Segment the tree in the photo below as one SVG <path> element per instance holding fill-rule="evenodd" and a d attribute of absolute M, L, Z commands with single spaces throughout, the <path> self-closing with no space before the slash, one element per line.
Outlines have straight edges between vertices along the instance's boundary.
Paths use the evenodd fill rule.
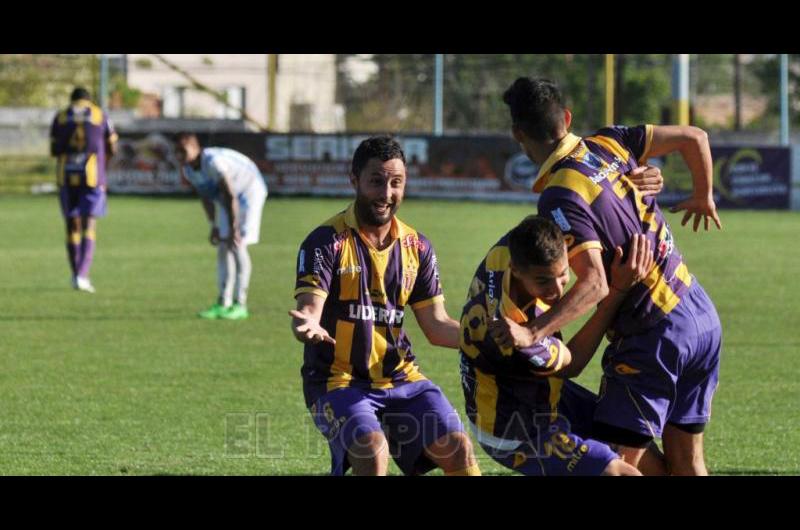
<path fill-rule="evenodd" d="M 0 55 L 0 106 L 20 107 L 24 106 L 45 107 L 59 107 L 65 105 L 73 88 L 77 85 L 82 85 L 94 93 L 99 77 L 99 65 L 95 55 L 17 54 Z"/>

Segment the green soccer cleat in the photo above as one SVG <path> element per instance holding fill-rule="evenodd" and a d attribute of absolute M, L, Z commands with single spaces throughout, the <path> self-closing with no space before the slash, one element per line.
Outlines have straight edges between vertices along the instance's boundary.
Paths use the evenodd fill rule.
<path fill-rule="evenodd" d="M 205 310 L 198 313 L 198 317 L 205 319 L 217 319 L 221 317 L 221 315 L 229 309 L 225 307 L 218 303 L 215 303 L 209 308 Z"/>
<path fill-rule="evenodd" d="M 249 317 L 249 313 L 246 306 L 235 303 L 233 305 L 226 309 L 221 312 L 219 318 L 230 320 L 240 320 L 245 319 Z"/>

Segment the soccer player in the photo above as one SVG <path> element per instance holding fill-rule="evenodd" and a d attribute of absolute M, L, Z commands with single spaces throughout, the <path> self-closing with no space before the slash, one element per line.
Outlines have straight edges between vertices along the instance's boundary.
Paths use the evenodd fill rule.
<path fill-rule="evenodd" d="M 291 311 L 293 334 L 305 344 L 302 371 L 304 397 L 316 426 L 327 439 L 332 457 L 331 474 L 343 475 L 351 466 L 355 475 L 386 475 L 389 452 L 405 475 L 422 474 L 437 466 L 449 475 L 480 475 L 470 441 L 457 414 L 440 389 L 421 373 L 403 326 L 407 309 L 411 309 L 427 339 L 434 345 L 458 349 L 459 324 L 446 313 L 435 252 L 429 239 L 394 216 L 402 203 L 406 181 L 406 159 L 398 142 L 388 136 L 366 138 L 354 152 L 350 179 L 356 193 L 355 202 L 311 232 L 299 249 L 296 289 L 296 310 Z"/>
<path fill-rule="evenodd" d="M 57 158 L 57 180 L 61 210 L 65 220 L 67 236 L 67 253 L 72 275 L 72 284 L 75 289 L 91 293 L 96 292 L 89 277 L 94 254 L 96 239 L 96 218 L 106 216 L 106 176 L 107 156 L 113 156 L 116 150 L 117 135 L 110 121 L 104 112 L 90 100 L 89 91 L 78 86 L 71 94 L 69 107 L 57 113 L 52 123 L 50 135 L 51 143 L 51 155 Z"/>
<path fill-rule="evenodd" d="M 266 183 L 255 163 L 243 154 L 228 148 L 202 148 L 195 134 L 181 133 L 176 138 L 176 156 L 181 164 L 181 174 L 193 187 L 200 197 L 211 228 L 209 239 L 212 245 L 217 247 L 218 299 L 210 308 L 199 313 L 200 318 L 211 319 L 242 320 L 249 317 L 247 306 L 247 294 L 253 266 L 246 246 L 258 243 L 260 235 L 261 219 L 264 204 L 268 194 Z"/>
<path fill-rule="evenodd" d="M 625 264 L 621 247 L 615 249 L 611 272 L 610 291 L 593 316 L 566 345 L 557 332 L 525 348 L 515 348 L 509 336 L 497 341 L 488 331 L 489 321 L 507 319 L 512 335 L 527 322 L 537 319 L 561 297 L 569 280 L 569 267 L 564 236 L 554 222 L 544 218 L 530 215 L 494 245 L 476 271 L 461 318 L 461 374 L 467 414 L 472 430 L 483 449 L 501 465 L 526 475 L 641 475 L 637 468 L 625 462 L 606 444 L 590 438 L 596 397 L 592 392 L 565 378 L 577 377 L 590 360 L 629 289 L 647 275 L 653 264 L 652 243 L 643 235 L 634 236 Z"/>
<path fill-rule="evenodd" d="M 637 465 L 653 439 L 661 436 L 670 474 L 707 475 L 703 452 L 703 430 L 710 417 L 712 397 L 717 386 L 721 345 L 721 326 L 715 307 L 695 277 L 689 272 L 654 196 L 643 196 L 624 174 L 652 157 L 679 151 L 693 174 L 694 192 L 689 199 L 673 207 L 672 212 L 685 210 L 683 226 L 693 217 L 695 232 L 702 220 L 707 231 L 711 220 L 721 229 L 712 193 L 712 163 L 707 134 L 694 126 L 609 126 L 584 139 L 568 132 L 572 118 L 555 83 L 542 79 L 518 78 L 503 96 L 512 116 L 512 133 L 530 159 L 541 165 L 533 190 L 541 194 L 538 205 L 539 215 L 554 220 L 566 235 L 569 262 L 578 279 L 573 287 L 550 310 L 529 324 L 512 339 L 517 348 L 531 346 L 580 316 L 602 300 L 609 292 L 608 277 L 615 248 L 628 250 L 634 234 L 645 233 L 651 241 L 656 265 L 649 275 L 629 291 L 608 331 L 610 342 L 602 361 L 604 373 L 594 418 L 593 436 L 616 445 L 626 462 Z M 491 332 L 506 336 L 509 331 L 505 320 L 490 324 Z"/>

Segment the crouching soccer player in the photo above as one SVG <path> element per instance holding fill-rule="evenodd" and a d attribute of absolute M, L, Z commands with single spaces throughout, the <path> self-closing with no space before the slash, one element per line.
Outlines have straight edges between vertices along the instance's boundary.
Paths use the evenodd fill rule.
<path fill-rule="evenodd" d="M 458 349 L 460 325 L 446 314 L 435 251 L 427 238 L 394 216 L 403 199 L 406 180 L 405 155 L 397 142 L 389 137 L 373 137 L 361 143 L 354 154 L 350 179 L 356 193 L 355 202 L 311 232 L 302 244 L 299 253 L 295 296 L 298 308 L 290 312 L 294 336 L 305 345 L 302 373 L 305 402 L 317 427 L 328 440 L 332 459 L 331 474 L 343 475 L 351 465 L 355 475 L 386 475 L 390 453 L 404 474 L 422 474 L 437 466 L 448 475 L 480 475 L 471 444 L 457 413 L 439 388 L 421 373 L 402 323 L 409 306 L 427 339 L 434 345 Z"/>
<path fill-rule="evenodd" d="M 634 237 L 623 264 L 621 248 L 617 248 L 611 271 L 610 293 L 600 304 L 596 313 L 568 343 L 564 344 L 559 333 L 549 336 L 527 348 L 513 349 L 513 336 L 527 321 L 537 318 L 561 297 L 569 280 L 567 249 L 563 234 L 554 222 L 531 215 L 499 240 L 489 252 L 474 276 L 461 320 L 461 369 L 467 416 L 479 444 L 497 463 L 526 475 L 641 475 L 635 467 L 623 461 L 610 446 L 590 438 L 596 397 L 592 392 L 565 378 L 576 377 L 591 359 L 628 289 L 646 276 L 653 264 L 652 247 L 644 235 Z M 489 332 L 489 321 L 505 319 L 509 327 L 505 334 Z"/>
<path fill-rule="evenodd" d="M 241 320 L 250 317 L 246 305 L 248 288 L 252 271 L 252 262 L 246 246 L 259 242 L 262 211 L 268 194 L 266 185 L 260 171 L 252 160 L 237 151 L 225 148 L 201 148 L 196 135 L 189 133 L 182 133 L 177 136 L 176 156 L 181 163 L 181 174 L 194 188 L 200 197 L 211 228 L 210 241 L 217 249 L 217 264 L 219 295 L 218 300 L 210 308 L 199 313 L 200 318 L 211 319 Z"/>

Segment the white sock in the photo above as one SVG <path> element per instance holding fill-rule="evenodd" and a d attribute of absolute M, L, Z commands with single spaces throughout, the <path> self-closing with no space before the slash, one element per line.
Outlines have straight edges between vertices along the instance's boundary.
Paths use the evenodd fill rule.
<path fill-rule="evenodd" d="M 247 292 L 252 271 L 252 263 L 246 244 L 242 244 L 232 253 L 236 266 L 236 278 L 235 299 L 241 306 L 246 306 L 247 298 Z"/>
<path fill-rule="evenodd" d="M 227 245 L 223 243 L 219 243 L 217 249 L 217 267 L 219 295 L 221 303 L 225 308 L 232 304 L 233 292 L 235 276 L 235 265 L 233 253 L 229 249 Z"/>

